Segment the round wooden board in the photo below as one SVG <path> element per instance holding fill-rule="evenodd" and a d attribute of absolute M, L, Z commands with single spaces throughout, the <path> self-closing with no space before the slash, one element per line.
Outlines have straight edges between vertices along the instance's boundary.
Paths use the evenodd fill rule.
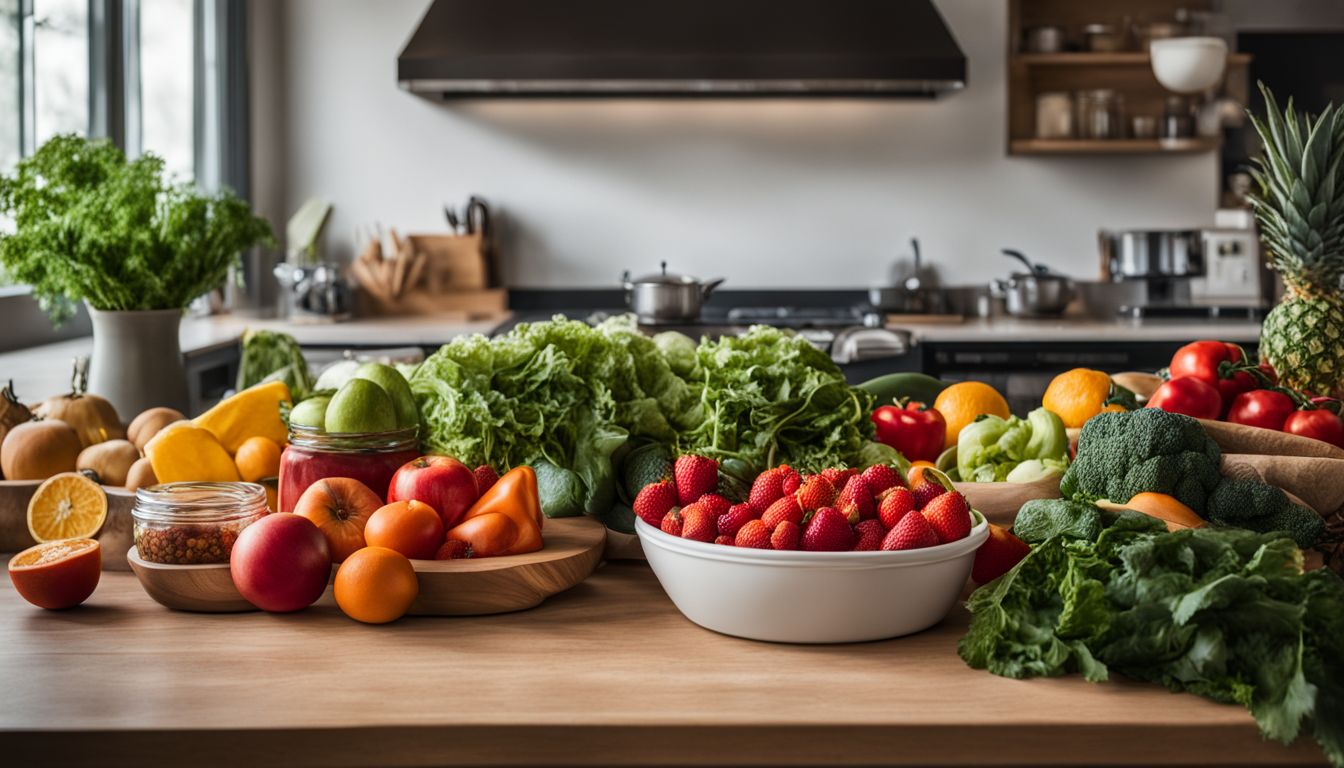
<path fill-rule="evenodd" d="M 121 487 L 103 486 L 108 502 L 107 518 L 96 537 L 102 548 L 103 569 L 110 571 L 129 571 L 131 566 L 120 555 L 133 541 L 132 511 L 136 494 Z M 16 553 L 36 544 L 27 528 L 27 510 L 29 501 L 42 481 L 0 480 L 0 553 Z"/>
<path fill-rule="evenodd" d="M 457 616 L 502 613 L 535 607 L 548 597 L 577 585 L 593 572 L 601 560 L 606 539 L 606 529 L 602 522 L 586 517 L 545 519 L 542 530 L 544 547 L 535 553 L 492 558 L 439 561 L 413 560 L 421 592 L 409 611 L 413 615 Z"/>
<path fill-rule="evenodd" d="M 171 609 L 185 611 L 219 613 L 252 611 L 257 609 L 240 595 L 233 583 L 228 564 L 194 565 L 169 565 L 149 562 L 140 558 L 136 548 L 132 545 L 126 557 L 146 593 L 157 602 Z"/>

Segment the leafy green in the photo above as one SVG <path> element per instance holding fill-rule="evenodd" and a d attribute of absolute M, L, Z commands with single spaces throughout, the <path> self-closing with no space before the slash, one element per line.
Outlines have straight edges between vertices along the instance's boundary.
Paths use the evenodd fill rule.
<path fill-rule="evenodd" d="M 149 153 L 129 162 L 121 150 L 105 140 L 90 141 L 75 135 L 57 135 L 19 164 L 12 176 L 0 176 L 0 214 L 14 219 L 14 234 L 0 236 L 0 265 L 11 280 L 30 285 L 42 308 L 58 323 L 72 315 L 79 300 L 99 310 L 181 309 L 198 296 L 220 285 L 242 250 L 273 241 L 270 225 L 230 191 L 207 194 L 165 178 L 162 159 Z"/>
<path fill-rule="evenodd" d="M 1104 526 L 1103 511 L 1091 504 L 1064 499 L 1032 499 L 1023 504 L 1019 510 L 1013 524 L 1012 531 L 1017 537 L 1030 544 L 1039 543 L 1055 535 L 1094 541 Z"/>
<path fill-rule="evenodd" d="M 1033 507 L 1031 517 L 1014 528 L 1036 542 L 1029 555 L 1005 575 L 975 591 L 968 602 L 974 619 L 958 650 L 968 665 L 1012 678 L 1080 673 L 1093 682 L 1107 679 L 1111 671 L 1248 708 L 1266 737 L 1290 743 L 1308 721 L 1330 762 L 1344 765 L 1344 581 L 1326 569 L 1303 573 L 1301 552 L 1291 539 L 1242 530 L 1205 528 L 1166 532 L 1161 521 L 1128 510 L 1115 516 L 1098 514 L 1085 503 L 1059 501 Z"/>
<path fill-rule="evenodd" d="M 236 389 L 240 391 L 265 380 L 284 380 L 290 388 L 292 397 L 295 402 L 305 399 L 313 388 L 313 382 L 300 348 L 296 340 L 287 334 L 263 330 L 248 329 L 243 335 L 241 342 L 241 356 L 236 385 Z"/>
<path fill-rule="evenodd" d="M 958 479 L 969 482 L 1030 482 L 1061 472 L 1067 466 L 1068 438 L 1062 420 L 1050 410 L 1039 408 L 1031 412 L 1025 420 L 1012 415 L 1006 419 L 992 415 L 984 415 L 961 430 L 956 447 Z M 1027 460 L 1035 462 L 1012 478 L 1014 471 Z"/>
<path fill-rule="evenodd" d="M 760 469 L 786 463 L 801 471 L 816 471 L 835 464 L 858 465 L 862 451 L 873 436 L 873 426 L 869 418 L 874 396 L 849 385 L 832 359 L 803 338 L 769 326 L 756 326 L 742 336 L 702 342 L 697 352 L 704 379 L 700 400 L 706 415 L 699 427 L 680 436 L 679 448 L 721 459 L 739 458 Z"/>

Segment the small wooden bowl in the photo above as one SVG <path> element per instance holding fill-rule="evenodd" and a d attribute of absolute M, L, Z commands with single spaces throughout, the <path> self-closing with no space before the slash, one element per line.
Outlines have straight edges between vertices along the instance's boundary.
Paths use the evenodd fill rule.
<path fill-rule="evenodd" d="M 413 560 L 421 591 L 408 612 L 414 615 L 461 616 L 503 613 L 532 608 L 551 596 L 577 585 L 589 576 L 601 561 L 606 540 L 606 528 L 601 522 L 588 517 L 546 519 L 542 528 L 544 549 L 528 554 L 502 557 L 443 561 Z"/>
<path fill-rule="evenodd" d="M 107 518 L 98 534 L 94 536 L 103 550 L 103 569 L 110 571 L 130 571 L 130 564 L 118 555 L 133 544 L 133 531 L 132 510 L 135 499 L 135 493 L 121 487 L 103 486 L 108 502 Z M 27 507 L 41 481 L 0 480 L 0 552 L 8 553 L 21 551 L 36 544 L 27 527 Z"/>
<path fill-rule="evenodd" d="M 157 602 L 171 609 L 184 611 L 218 613 L 253 611 L 255 607 L 241 596 L 232 581 L 229 564 L 185 565 L 160 564 L 143 560 L 133 545 L 127 553 L 126 558 L 146 593 Z"/>

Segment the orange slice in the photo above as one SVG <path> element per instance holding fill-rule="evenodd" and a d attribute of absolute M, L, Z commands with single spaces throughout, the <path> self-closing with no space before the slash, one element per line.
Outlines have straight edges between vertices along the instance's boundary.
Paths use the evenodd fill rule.
<path fill-rule="evenodd" d="M 16 590 L 29 602 L 39 607 L 54 610 L 69 608 L 81 603 L 89 597 L 98 585 L 101 572 L 101 550 L 98 542 L 90 539 L 69 539 L 38 544 L 14 556 L 8 565 L 9 576 Z"/>
<path fill-rule="evenodd" d="M 101 528 L 107 516 L 107 497 L 100 486 L 81 474 L 70 472 L 55 475 L 43 482 L 30 499 L 27 512 L 28 530 L 37 542 L 47 542 L 61 539 L 88 538 L 95 536 Z"/>

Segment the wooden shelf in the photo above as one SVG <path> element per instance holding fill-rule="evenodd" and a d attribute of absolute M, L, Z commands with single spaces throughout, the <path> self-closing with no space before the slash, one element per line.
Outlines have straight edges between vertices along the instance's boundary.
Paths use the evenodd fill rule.
<path fill-rule="evenodd" d="M 1015 63 L 1032 67 L 1061 66 L 1108 66 L 1112 67 L 1151 66 L 1151 56 L 1145 52 L 1130 51 L 1109 53 L 1074 52 L 1052 53 L 1026 53 L 1014 54 L 1010 59 Z M 1244 53 L 1229 53 L 1228 58 L 1228 67 L 1245 67 L 1250 63 L 1252 56 Z"/>
<path fill-rule="evenodd" d="M 1220 145 L 1217 138 L 1201 138 L 1165 140 L 1155 139 L 1123 139 L 1101 140 L 1061 139 L 1015 139 L 1010 142 L 1010 155 L 1102 155 L 1125 154 L 1188 154 L 1213 151 Z"/>

